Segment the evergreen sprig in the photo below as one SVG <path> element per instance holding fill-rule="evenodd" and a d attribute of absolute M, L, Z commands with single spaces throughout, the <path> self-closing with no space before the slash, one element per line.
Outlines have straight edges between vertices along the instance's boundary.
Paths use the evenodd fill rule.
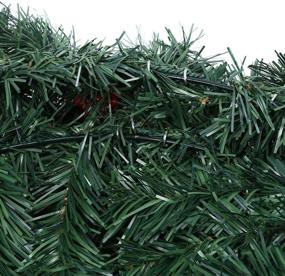
<path fill-rule="evenodd" d="M 285 211 L 285 171 L 284 154 L 285 136 L 284 132 L 285 118 L 284 55 L 278 52 L 278 60 L 270 64 L 260 61 L 251 66 L 252 74 L 247 76 L 232 54 L 234 67 L 214 58 L 204 58 L 201 51 L 193 51 L 193 29 L 188 34 L 182 29 L 183 39 L 179 42 L 167 28 L 168 42 L 156 37 L 147 46 L 139 40 L 137 44 L 127 44 L 122 35 L 114 45 L 106 46 L 100 41 L 93 40 L 80 46 L 60 29 L 54 29 L 46 20 L 19 9 L 16 17 L 4 5 L 0 13 L 0 275 L 277 275 L 283 275 L 285 270 L 285 237 L 284 233 Z M 81 101 L 80 106 L 74 103 L 77 96 Z"/>

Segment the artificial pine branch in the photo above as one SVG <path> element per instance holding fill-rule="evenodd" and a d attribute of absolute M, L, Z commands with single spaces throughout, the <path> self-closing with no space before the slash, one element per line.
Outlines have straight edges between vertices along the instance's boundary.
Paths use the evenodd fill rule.
<path fill-rule="evenodd" d="M 122 35 L 113 45 L 106 46 L 100 41 L 93 40 L 83 45 L 77 45 L 61 29 L 57 30 L 43 19 L 32 15 L 19 8 L 17 17 L 7 7 L 3 6 L 0 17 L 0 179 L 0 275 L 254 275 L 281 275 L 285 272 L 284 200 L 285 171 L 284 154 L 285 136 L 284 132 L 285 122 L 284 55 L 278 52 L 278 60 L 268 64 L 260 60 L 251 66 L 252 74 L 248 77 L 230 52 L 235 66 L 231 67 L 225 61 L 202 57 L 203 48 L 198 51 L 193 50 L 194 39 L 192 29 L 188 35 L 182 28 L 183 39 L 179 42 L 167 28 L 169 38 L 166 42 L 156 37 L 147 46 L 140 41 L 135 45 L 126 44 Z"/>

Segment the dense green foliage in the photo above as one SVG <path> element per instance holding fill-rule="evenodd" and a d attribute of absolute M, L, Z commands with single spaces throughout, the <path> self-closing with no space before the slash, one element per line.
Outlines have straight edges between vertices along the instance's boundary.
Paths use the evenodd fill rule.
<path fill-rule="evenodd" d="M 15 18 L 6 7 L 0 13 L 0 260 L 0 275 L 256 275 L 284 275 L 285 271 L 285 196 L 285 133 L 285 57 L 280 52 L 276 61 L 270 65 L 258 60 L 251 68 L 252 75 L 248 76 L 233 58 L 233 66 L 213 58 L 202 58 L 202 51 L 193 51 L 193 32 L 183 32 L 183 39 L 178 42 L 167 28 L 169 39 L 166 43 L 156 36 L 148 46 L 139 42 L 133 45 L 127 44 L 121 36 L 114 45 L 106 46 L 95 40 L 78 47 L 62 30 L 55 30 L 44 20 L 20 11 Z M 74 98 L 79 95 L 87 103 L 84 109 L 74 105 Z"/>

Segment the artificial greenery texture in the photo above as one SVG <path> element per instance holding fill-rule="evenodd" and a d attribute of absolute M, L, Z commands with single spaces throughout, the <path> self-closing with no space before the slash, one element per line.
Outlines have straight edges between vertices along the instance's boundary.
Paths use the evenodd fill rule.
<path fill-rule="evenodd" d="M 135 43 L 127 43 L 123 35 L 112 45 L 106 46 L 100 41 L 94 40 L 81 45 L 76 44 L 72 34 L 67 36 L 61 29 L 53 29 L 46 20 L 19 9 L 15 17 L 7 7 L 3 6 L 0 15 L 0 258 L 0 275 L 271 275 L 285 275 L 285 164 L 284 160 L 285 146 L 285 55 L 279 52 L 276 61 L 269 64 L 258 60 L 250 68 L 251 75 L 246 74 L 229 49 L 233 65 L 229 65 L 219 57 L 203 58 L 203 47 L 200 51 L 192 50 L 196 39 L 191 31 L 182 31 L 183 38 L 179 40 L 167 29 L 168 41 L 164 41 L 157 36 L 147 45 L 140 39 Z"/>

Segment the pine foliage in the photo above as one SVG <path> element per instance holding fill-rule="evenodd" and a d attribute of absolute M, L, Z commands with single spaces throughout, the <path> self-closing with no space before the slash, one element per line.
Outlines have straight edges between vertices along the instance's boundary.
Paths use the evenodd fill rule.
<path fill-rule="evenodd" d="M 261 275 L 283 275 L 285 270 L 285 161 L 285 59 L 283 53 L 278 53 L 278 60 L 270 64 L 260 61 L 251 66 L 251 76 L 246 75 L 231 53 L 233 66 L 215 58 L 204 58 L 201 51 L 192 50 L 195 39 L 192 31 L 188 33 L 182 30 L 183 38 L 179 42 L 167 28 L 168 42 L 157 37 L 147 46 L 139 40 L 136 44 L 126 43 L 122 36 L 113 45 L 107 46 L 95 39 L 80 46 L 60 29 L 54 29 L 43 19 L 19 9 L 17 16 L 12 15 L 9 8 L 3 7 L 0 13 L 0 245 L 0 275 Z M 73 104 L 76 96 L 84 102 L 80 107 Z"/>

